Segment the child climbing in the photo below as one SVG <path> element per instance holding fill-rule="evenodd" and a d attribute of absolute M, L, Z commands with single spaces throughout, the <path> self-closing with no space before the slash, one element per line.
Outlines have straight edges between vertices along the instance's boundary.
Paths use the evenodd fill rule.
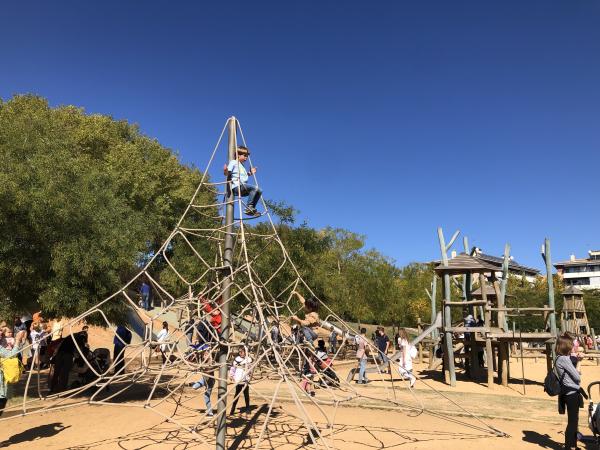
<path fill-rule="evenodd" d="M 304 308 L 305 315 L 305 319 L 301 319 L 295 315 L 290 318 L 291 322 L 295 322 L 301 326 L 301 331 L 306 341 L 312 344 L 318 337 L 316 330 L 320 325 L 320 321 L 318 312 L 319 306 L 318 301 L 312 297 L 306 299 L 296 291 L 293 291 L 292 294 L 296 295 L 296 296 Z"/>
<path fill-rule="evenodd" d="M 416 377 L 412 373 L 413 366 L 412 361 L 415 356 L 416 358 L 416 348 L 410 344 L 408 333 L 404 328 L 399 330 L 398 347 L 401 354 L 398 364 L 398 370 L 402 378 L 408 378 L 411 388 L 413 387 L 416 381 Z"/>
<path fill-rule="evenodd" d="M 261 214 L 256 210 L 256 206 L 262 195 L 262 191 L 257 187 L 248 183 L 248 173 L 243 163 L 248 160 L 250 153 L 248 148 L 244 146 L 238 146 L 236 150 L 236 159 L 231 160 L 228 164 L 224 166 L 224 175 L 230 179 L 230 188 L 235 196 L 248 197 L 247 204 L 244 213 L 250 216 L 258 217 Z M 250 174 L 255 174 L 257 170 L 256 166 L 250 169 Z"/>

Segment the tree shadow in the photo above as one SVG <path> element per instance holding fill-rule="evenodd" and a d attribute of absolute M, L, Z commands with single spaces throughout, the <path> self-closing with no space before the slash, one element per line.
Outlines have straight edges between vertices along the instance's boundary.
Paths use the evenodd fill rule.
<path fill-rule="evenodd" d="M 563 444 L 558 443 L 551 439 L 549 435 L 545 434 L 541 434 L 537 432 L 529 430 L 523 430 L 523 436 L 522 440 L 526 442 L 532 443 L 544 448 L 556 450 L 560 450 L 564 448 Z"/>
<path fill-rule="evenodd" d="M 44 438 L 53 436 L 71 426 L 65 426 L 59 422 L 43 425 L 42 425 L 16 434 L 4 441 L 0 442 L 0 447 L 10 447 L 8 446 L 31 441 L 36 441 Z"/>

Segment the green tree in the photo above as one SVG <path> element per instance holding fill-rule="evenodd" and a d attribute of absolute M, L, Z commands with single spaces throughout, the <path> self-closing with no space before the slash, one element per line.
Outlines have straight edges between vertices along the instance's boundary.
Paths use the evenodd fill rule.
<path fill-rule="evenodd" d="M 51 108 L 45 99 L 31 95 L 15 97 L 0 105 L 0 228 L 3 238 L 0 244 L 0 296 L 6 308 L 16 311 L 41 307 L 48 315 L 59 314 L 75 315 L 85 310 L 114 291 L 137 270 L 136 264 L 141 254 L 156 250 L 186 206 L 200 179 L 200 174 L 196 169 L 182 165 L 174 153 L 141 133 L 136 126 L 101 115 L 86 115 L 83 110 L 70 106 Z M 201 192 L 207 200 L 212 194 Z"/>

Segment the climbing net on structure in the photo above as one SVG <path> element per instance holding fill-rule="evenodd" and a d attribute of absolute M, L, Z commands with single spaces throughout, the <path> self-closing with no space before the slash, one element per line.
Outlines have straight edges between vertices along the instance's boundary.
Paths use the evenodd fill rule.
<path fill-rule="evenodd" d="M 213 182 L 208 177 L 229 128 L 229 145 L 237 146 L 237 132 L 246 145 L 241 127 L 235 118 L 229 118 L 212 152 L 200 183 L 175 228 L 136 276 L 115 293 L 63 326 L 65 340 L 71 340 L 80 359 L 80 371 L 89 374 L 80 384 L 70 385 L 63 392 L 49 393 L 39 370 L 28 372 L 22 399 L 8 408 L 4 420 L 14 417 L 90 404 L 146 408 L 190 433 L 190 437 L 213 449 L 217 441 L 215 428 L 233 418 L 227 416 L 227 402 L 240 395 L 232 381 L 217 390 L 229 376 L 229 367 L 241 347 L 247 352 L 246 368 L 250 379 L 248 385 L 253 402 L 262 402 L 259 419 L 253 428 L 246 430 L 246 447 L 251 448 L 272 448 L 286 443 L 314 445 L 319 448 L 339 448 L 335 440 L 340 430 L 335 421 L 340 409 L 346 406 L 366 406 L 396 411 L 412 416 L 422 415 L 452 422 L 481 434 L 505 435 L 470 413 L 422 380 L 429 396 L 420 394 L 393 368 L 388 374 L 377 356 L 377 350 L 369 343 L 369 376 L 375 381 L 369 387 L 354 384 L 356 361 L 347 349 L 358 333 L 324 303 L 317 299 L 290 258 L 269 212 L 268 203 L 263 200 L 261 217 L 244 217 L 244 197 L 235 196 L 233 224 L 225 223 L 229 181 Z M 101 367 L 88 356 L 82 341 L 77 339 L 76 325 L 96 316 L 117 341 L 122 339 L 103 311 L 113 303 L 128 305 L 130 328 L 137 322 L 139 338 L 126 346 L 123 363 Z M 315 329 L 322 339 L 333 329 L 343 341 L 334 354 L 320 355 L 315 344 L 302 339 L 302 332 L 293 332 L 288 319 L 302 310 L 301 296 L 314 297 L 319 305 L 320 327 Z M 213 416 L 197 412 L 201 395 L 189 386 L 201 379 L 214 381 L 213 402 L 217 397 L 217 410 Z M 141 282 L 149 284 L 160 307 L 147 311 L 141 308 L 136 297 Z M 188 252 L 195 264 L 179 267 L 172 257 L 174 251 Z M 159 263 L 166 271 L 176 289 L 166 287 L 153 269 Z M 228 329 L 219 330 L 210 325 L 215 317 L 228 313 L 230 318 Z M 460 415 L 442 414 L 432 404 L 441 400 L 447 401 Z M 227 265 L 224 245 L 228 235 L 233 238 L 232 259 Z M 157 337 L 164 321 L 169 325 L 168 335 L 159 341 Z M 275 323 L 282 338 L 275 340 L 271 331 Z M 211 193 L 211 200 L 204 204 L 200 191 Z M 227 283 L 230 290 L 224 301 L 223 289 Z M 351 355 L 350 362 L 342 360 L 347 353 Z M 262 226 L 248 226 L 250 220 Z"/>

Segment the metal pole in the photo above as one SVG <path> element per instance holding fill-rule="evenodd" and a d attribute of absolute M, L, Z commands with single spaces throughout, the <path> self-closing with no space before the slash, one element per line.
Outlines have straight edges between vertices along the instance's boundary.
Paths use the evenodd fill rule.
<path fill-rule="evenodd" d="M 234 201 L 233 190 L 229 188 L 227 197 L 225 219 L 226 231 L 224 247 L 224 258 L 223 265 L 228 273 L 222 283 L 222 303 L 221 307 L 222 319 L 220 342 L 227 343 L 229 339 L 230 323 L 230 308 L 229 301 L 231 296 L 233 247 L 234 241 L 234 229 L 233 225 L 234 219 Z M 216 434 L 216 450 L 225 450 L 226 444 L 227 402 L 227 387 L 228 383 L 227 378 L 228 374 L 227 363 L 227 345 L 222 345 L 219 350 L 218 358 L 219 370 L 218 396 L 217 407 Z M 236 117 L 231 116 L 229 122 L 228 162 L 236 158 L 236 152 L 237 142 L 236 138 L 237 124 Z"/>

